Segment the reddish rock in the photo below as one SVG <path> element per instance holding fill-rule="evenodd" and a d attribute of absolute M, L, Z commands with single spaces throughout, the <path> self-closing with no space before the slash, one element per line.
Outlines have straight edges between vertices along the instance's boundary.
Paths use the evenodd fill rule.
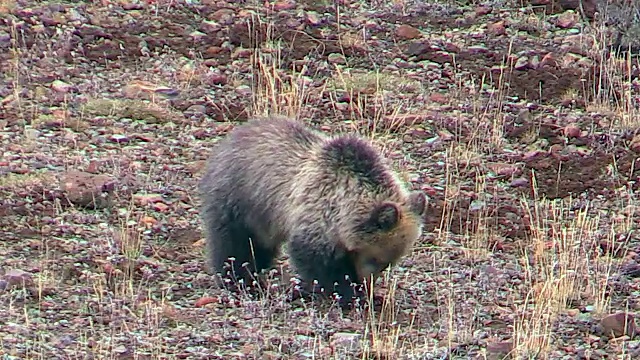
<path fill-rule="evenodd" d="M 500 357 L 508 355 L 513 349 L 513 342 L 509 341 L 505 341 L 501 342 L 488 343 L 485 350 L 490 354 L 491 354 L 495 356 L 500 356 Z"/>
<path fill-rule="evenodd" d="M 634 136 L 630 143 L 629 148 L 636 153 L 640 153 L 640 135 L 635 135 L 637 136 Z"/>
<path fill-rule="evenodd" d="M 227 83 L 227 77 L 223 74 L 217 73 L 213 73 L 208 76 L 208 83 L 212 85 L 223 85 Z"/>
<path fill-rule="evenodd" d="M 408 40 L 422 37 L 422 33 L 418 29 L 414 27 L 409 25 L 404 24 L 397 27 L 395 32 L 397 37 Z"/>
<path fill-rule="evenodd" d="M 429 95 L 429 99 L 432 101 L 440 104 L 444 104 L 448 103 L 450 99 L 448 98 L 444 95 L 440 93 L 433 93 Z"/>
<path fill-rule="evenodd" d="M 540 61 L 539 65 L 541 68 L 546 67 L 553 67 L 553 68 L 557 67 L 557 61 L 553 54 L 551 53 L 547 53 Z"/>
<path fill-rule="evenodd" d="M 505 21 L 499 21 L 499 22 L 488 24 L 487 27 L 488 32 L 498 36 L 502 35 L 506 35 L 506 30 Z"/>
<path fill-rule="evenodd" d="M 195 302 L 194 306 L 197 307 L 202 307 L 211 303 L 215 303 L 219 301 L 215 298 L 211 297 L 202 297 Z"/>
<path fill-rule="evenodd" d="M 620 312 L 618 313 L 609 315 L 603 318 L 600 322 L 600 326 L 605 336 L 620 337 L 626 335 L 632 338 L 636 335 L 637 329 L 634 318 L 631 314 Z"/>
<path fill-rule="evenodd" d="M 475 13 L 476 16 L 481 16 L 486 15 L 492 12 L 492 8 L 487 6 L 480 6 L 476 8 Z"/>
<path fill-rule="evenodd" d="M 578 16 L 575 12 L 571 11 L 566 11 L 558 16 L 555 22 L 557 27 L 564 29 L 570 28 L 574 26 L 577 22 L 578 20 Z"/>
<path fill-rule="evenodd" d="M 297 5 L 295 1 L 291 0 L 279 0 L 281 1 L 276 1 L 271 7 L 273 10 L 278 11 L 283 11 L 288 10 L 295 9 Z"/>
<path fill-rule="evenodd" d="M 222 9 L 217 10 L 211 14 L 210 14 L 208 18 L 217 22 L 221 24 L 223 24 L 227 25 L 233 23 L 235 12 L 233 9 L 226 8 L 222 8 Z"/>
<path fill-rule="evenodd" d="M 3 282 L 5 287 L 13 288 L 14 287 L 31 287 L 34 283 L 31 273 L 23 270 L 17 269 L 9 269 L 2 277 Z"/>
<path fill-rule="evenodd" d="M 580 136 L 581 134 L 581 129 L 575 125 L 571 124 L 566 126 L 563 131 L 564 135 L 569 138 L 575 138 Z"/>
<path fill-rule="evenodd" d="M 112 192 L 115 186 L 115 180 L 107 175 L 98 175 L 80 171 L 70 170 L 63 175 L 60 184 L 60 188 L 65 194 L 69 202 L 75 205 L 83 207 L 105 208 L 110 203 Z"/>

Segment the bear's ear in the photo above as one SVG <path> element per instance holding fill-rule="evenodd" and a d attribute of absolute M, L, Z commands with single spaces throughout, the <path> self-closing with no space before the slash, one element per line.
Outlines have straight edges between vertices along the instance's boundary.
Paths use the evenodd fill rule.
<path fill-rule="evenodd" d="M 420 191 L 414 191 L 410 193 L 408 202 L 410 211 L 417 215 L 422 215 L 425 210 L 427 201 L 424 193 Z"/>
<path fill-rule="evenodd" d="M 391 229 L 395 227 L 398 223 L 400 219 L 400 212 L 398 207 L 395 203 L 386 202 L 377 206 L 372 212 L 369 221 L 370 225 L 376 229 L 380 231 L 386 231 Z"/>

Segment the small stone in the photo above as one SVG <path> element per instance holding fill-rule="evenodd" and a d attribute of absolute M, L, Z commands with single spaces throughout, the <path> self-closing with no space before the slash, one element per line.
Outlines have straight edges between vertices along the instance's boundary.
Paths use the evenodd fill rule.
<path fill-rule="evenodd" d="M 223 85 L 227 83 L 227 77 L 223 74 L 217 73 L 213 73 L 208 76 L 208 83 L 212 85 Z"/>
<path fill-rule="evenodd" d="M 556 20 L 556 26 L 557 26 L 562 29 L 566 29 L 572 27 L 577 23 L 578 19 L 578 18 L 577 14 L 573 11 L 566 11 L 558 16 Z"/>
<path fill-rule="evenodd" d="M 201 299 L 196 300 L 195 304 L 192 304 L 196 307 L 202 307 L 211 304 L 216 303 L 219 301 L 215 298 L 210 296 L 206 296 L 204 297 L 199 298 Z"/>
<path fill-rule="evenodd" d="M 351 352 L 357 352 L 361 346 L 360 342 L 361 342 L 361 334 L 351 333 L 339 332 L 334 334 L 331 338 L 331 345 L 335 348 L 339 348 L 344 349 Z"/>
<path fill-rule="evenodd" d="M 5 282 L 5 287 L 14 287 L 23 286 L 28 287 L 34 284 L 32 276 L 29 272 L 23 270 L 17 269 L 9 269 L 4 275 L 2 280 Z"/>
<path fill-rule="evenodd" d="M 450 99 L 446 96 L 440 93 L 435 92 L 431 94 L 430 93 L 429 98 L 430 100 L 436 103 L 442 104 L 446 104 L 449 103 Z"/>
<path fill-rule="evenodd" d="M 551 52 L 542 57 L 539 66 L 542 67 L 548 66 L 551 67 L 556 67 L 557 65 L 557 61 L 554 57 L 552 53 Z"/>
<path fill-rule="evenodd" d="M 251 87 L 247 85 L 240 85 L 236 87 L 235 91 L 238 95 L 245 96 L 250 96 L 252 93 Z"/>
<path fill-rule="evenodd" d="M 500 358 L 503 356 L 508 355 L 513 349 L 513 343 L 510 341 L 502 341 L 504 342 L 500 342 L 488 343 L 486 347 L 486 351 L 490 354 L 494 356 L 500 356 Z"/>
<path fill-rule="evenodd" d="M 70 170 L 63 174 L 60 183 L 60 188 L 66 195 L 67 200 L 72 203 L 79 206 L 86 207 L 103 208 L 109 206 L 111 199 L 111 195 L 115 187 L 115 183 L 114 179 L 107 175 L 97 175 L 85 172 L 73 170 Z"/>
<path fill-rule="evenodd" d="M 217 10 L 211 14 L 210 14 L 208 18 L 215 21 L 219 23 L 219 24 L 228 25 L 233 23 L 235 11 L 232 9 L 227 8 L 223 8 Z"/>
<path fill-rule="evenodd" d="M 310 11 L 305 14 L 306 16 L 306 21 L 309 25 L 316 26 L 320 25 L 322 22 L 322 21 L 318 13 L 313 11 Z"/>
<path fill-rule="evenodd" d="M 422 36 L 422 33 L 416 28 L 410 25 L 403 24 L 403 25 L 398 26 L 396 29 L 396 36 L 403 39 L 407 40 L 419 38 Z"/>
<path fill-rule="evenodd" d="M 346 64 L 346 59 L 344 56 L 344 55 L 337 53 L 332 53 L 327 56 L 327 60 L 331 63 L 336 64 Z"/>
<path fill-rule="evenodd" d="M 568 138 L 576 138 L 580 136 L 581 134 L 581 129 L 577 126 L 573 124 L 569 125 L 567 125 L 564 129 L 564 135 Z"/>
<path fill-rule="evenodd" d="M 538 55 L 534 55 L 530 60 L 530 66 L 532 69 L 536 69 L 539 68 L 540 63 L 540 59 Z"/>
<path fill-rule="evenodd" d="M 528 179 L 524 178 L 516 178 L 518 179 L 514 179 L 510 184 L 511 187 L 519 188 L 522 187 L 526 187 L 530 184 L 529 183 Z"/>
<path fill-rule="evenodd" d="M 487 26 L 487 30 L 491 33 L 495 35 L 506 35 L 506 30 L 505 21 L 501 21 L 494 23 L 490 24 Z"/>
<path fill-rule="evenodd" d="M 637 330 L 634 318 L 631 314 L 621 312 L 609 315 L 605 317 L 600 321 L 600 325 L 603 332 L 605 336 L 620 337 L 626 335 L 632 338 L 637 334 Z"/>
<path fill-rule="evenodd" d="M 155 194 L 151 193 L 153 194 L 137 194 L 133 196 L 134 203 L 138 205 L 145 206 L 153 203 L 160 202 L 164 201 L 161 194 Z"/>
<path fill-rule="evenodd" d="M 110 141 L 118 143 L 127 143 L 131 140 L 130 139 L 128 136 L 121 134 L 114 134 L 109 137 L 109 139 Z"/>
<path fill-rule="evenodd" d="M 156 202 L 158 203 L 153 203 L 151 206 L 152 209 L 159 212 L 166 212 L 169 208 L 170 207 L 166 204 L 161 202 Z"/>
<path fill-rule="evenodd" d="M 204 20 L 203 21 L 200 26 L 200 30 L 205 33 L 209 35 L 213 35 L 214 34 L 221 29 L 222 29 L 222 26 L 218 23 L 214 21 Z"/>
<path fill-rule="evenodd" d="M 185 115 L 192 116 L 198 116 L 206 114 L 206 107 L 203 105 L 195 104 L 190 106 L 184 111 Z"/>
<path fill-rule="evenodd" d="M 630 143 L 630 144 L 629 148 L 633 151 L 637 153 L 640 153 L 640 134 L 635 136 L 634 136 Z"/>
<path fill-rule="evenodd" d="M 528 67 L 529 61 L 528 57 L 524 56 L 522 56 L 516 60 L 514 67 L 517 70 L 522 70 Z"/>
<path fill-rule="evenodd" d="M 60 80 L 56 80 L 52 82 L 51 87 L 54 90 L 58 92 L 64 93 L 68 93 L 72 91 L 73 90 L 73 86 L 72 85 Z"/>
<path fill-rule="evenodd" d="M 485 15 L 486 15 L 492 12 L 492 8 L 488 6 L 478 6 L 475 11 L 476 18 L 477 17 Z"/>
<path fill-rule="evenodd" d="M 231 57 L 233 59 L 244 58 L 248 58 L 252 55 L 253 51 L 251 49 L 243 48 L 237 48 L 232 52 Z"/>
<path fill-rule="evenodd" d="M 291 0 L 280 0 L 282 1 L 278 1 L 272 6 L 273 10 L 277 11 L 281 11 L 295 9 L 297 5 L 295 1 Z"/>

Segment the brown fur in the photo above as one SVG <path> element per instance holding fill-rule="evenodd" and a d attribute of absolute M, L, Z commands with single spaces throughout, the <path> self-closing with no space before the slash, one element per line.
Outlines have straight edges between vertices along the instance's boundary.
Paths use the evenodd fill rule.
<path fill-rule="evenodd" d="M 350 282 L 360 283 L 370 276 L 376 277 L 387 267 L 394 264 L 409 251 L 421 233 L 426 199 L 423 193 L 408 191 L 377 151 L 367 141 L 355 136 L 328 137 L 297 122 L 282 118 L 253 119 L 235 130 L 218 144 L 209 161 L 200 186 L 203 202 L 201 213 L 205 229 L 210 265 L 214 271 L 226 273 L 225 268 L 230 269 L 237 276 L 247 278 L 247 270 L 258 271 L 271 267 L 273 259 L 278 256 L 280 245 L 286 243 L 291 263 L 306 282 L 316 281 L 327 290 L 336 290 L 342 295 L 348 295 Z M 235 258 L 232 267 L 225 266 L 230 256 Z M 249 263 L 250 269 L 242 268 L 243 263 Z"/>

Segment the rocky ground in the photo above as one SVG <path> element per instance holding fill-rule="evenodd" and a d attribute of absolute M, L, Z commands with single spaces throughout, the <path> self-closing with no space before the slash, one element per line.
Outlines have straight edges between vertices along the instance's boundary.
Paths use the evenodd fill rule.
<path fill-rule="evenodd" d="M 631 359 L 640 357 L 640 341 L 634 317 L 640 309 L 640 241 L 636 232 L 640 139 L 637 134 L 639 89 L 634 30 L 640 16 L 633 2 L 557 1 L 213 1 L 58 1 L 0 0 L 0 352 L 4 359 L 308 359 Z M 326 132 L 358 132 L 376 142 L 415 188 L 422 188 L 431 198 L 425 234 L 414 251 L 376 285 L 376 293 L 385 299 L 382 309 L 343 311 L 331 304 L 290 299 L 291 275 L 284 258 L 260 296 L 218 289 L 205 271 L 195 186 L 212 144 L 249 116 L 272 112 L 290 114 Z"/>

